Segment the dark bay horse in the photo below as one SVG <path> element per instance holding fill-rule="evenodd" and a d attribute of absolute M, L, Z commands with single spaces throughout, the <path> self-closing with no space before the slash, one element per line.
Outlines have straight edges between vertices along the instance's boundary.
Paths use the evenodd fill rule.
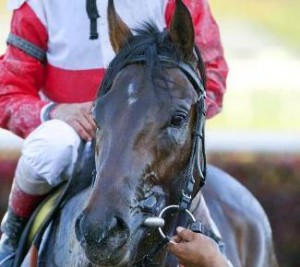
<path fill-rule="evenodd" d="M 94 105 L 94 117 L 98 126 L 95 153 L 97 174 L 92 185 L 69 200 L 56 220 L 52 224 L 45 236 L 40 253 L 39 266 L 70 266 L 74 267 L 103 266 L 123 267 L 128 266 L 178 266 L 172 257 L 168 256 L 162 245 L 146 262 L 142 259 L 162 241 L 157 228 L 152 229 L 144 223 L 150 216 L 155 218 L 164 207 L 178 204 L 183 196 L 182 191 L 189 183 L 192 176 L 193 187 L 189 189 L 192 199 L 191 210 L 196 220 L 206 222 L 200 203 L 202 191 L 206 198 L 211 215 L 219 229 L 226 247 L 226 255 L 234 267 L 277 267 L 273 246 L 271 230 L 267 217 L 260 205 L 247 189 L 223 171 L 211 166 L 207 168 L 207 182 L 203 190 L 199 191 L 206 174 L 203 137 L 204 113 L 204 93 L 202 85 L 204 81 L 204 71 L 202 59 L 197 57 L 194 50 L 194 34 L 192 21 L 188 11 L 181 1 L 177 0 L 177 6 L 169 31 L 160 31 L 152 24 L 147 24 L 134 35 L 116 13 L 112 1 L 109 1 L 108 13 L 111 43 L 117 55 L 109 67 Z M 167 227 L 174 217 L 171 213 L 170 220 L 166 219 Z M 200 76 L 196 68 L 197 64 L 200 69 Z"/>

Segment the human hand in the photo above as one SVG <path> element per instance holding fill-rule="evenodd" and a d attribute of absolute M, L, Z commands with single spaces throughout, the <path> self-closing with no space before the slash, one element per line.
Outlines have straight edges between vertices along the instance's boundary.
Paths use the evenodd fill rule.
<path fill-rule="evenodd" d="M 178 259 L 180 264 L 181 264 L 185 267 L 227 267 L 228 265 L 227 261 L 220 251 L 216 243 L 211 239 L 201 234 L 195 233 L 190 230 L 181 227 L 177 227 L 177 235 L 172 238 L 172 241 L 167 244 L 167 251 L 175 255 Z"/>
<path fill-rule="evenodd" d="M 86 103 L 64 104 L 58 104 L 49 114 L 51 119 L 56 119 L 64 121 L 73 127 L 78 134 L 83 139 L 87 141 L 91 141 L 95 136 L 96 129 L 97 127 L 95 123 L 91 114 L 92 102 L 84 102 Z"/>

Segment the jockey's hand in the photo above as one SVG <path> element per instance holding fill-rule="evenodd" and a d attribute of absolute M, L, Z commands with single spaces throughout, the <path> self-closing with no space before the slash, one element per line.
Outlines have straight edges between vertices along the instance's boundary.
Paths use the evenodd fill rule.
<path fill-rule="evenodd" d="M 59 104 L 51 111 L 50 116 L 51 119 L 58 119 L 64 121 L 73 127 L 78 134 L 83 139 L 87 141 L 91 141 L 95 136 L 96 128 L 97 128 L 92 116 L 91 111 L 92 106 L 92 102 L 84 102 L 86 103 L 64 104 Z"/>
<path fill-rule="evenodd" d="M 227 261 L 220 251 L 216 243 L 211 239 L 201 234 L 195 233 L 187 229 L 180 227 L 177 228 L 177 233 L 167 245 L 167 250 L 178 258 L 180 265 L 186 267 L 227 267 L 229 266 Z"/>

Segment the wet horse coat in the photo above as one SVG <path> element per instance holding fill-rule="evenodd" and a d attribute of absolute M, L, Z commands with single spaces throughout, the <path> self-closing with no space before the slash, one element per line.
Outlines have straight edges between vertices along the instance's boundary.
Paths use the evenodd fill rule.
<path fill-rule="evenodd" d="M 111 42 L 117 54 L 109 68 L 94 106 L 94 116 L 98 126 L 96 138 L 96 165 L 97 175 L 92 185 L 72 198 L 64 207 L 59 217 L 52 224 L 49 235 L 45 237 L 39 259 L 40 266 L 113 266 L 117 267 L 146 265 L 137 264 L 150 249 L 162 240 L 156 229 L 152 230 L 142 225 L 146 218 L 156 215 L 165 206 L 178 203 L 186 183 L 185 172 L 191 156 L 193 145 L 193 131 L 197 118 L 199 94 L 190 78 L 179 66 L 181 62 L 193 68 L 195 73 L 197 61 L 193 53 L 194 39 L 192 22 L 187 10 L 181 1 L 177 1 L 177 8 L 172 23 L 170 31 L 159 32 L 153 25 L 148 24 L 134 36 L 117 15 L 111 1 L 108 8 Z M 207 170 L 207 184 L 204 188 L 204 194 L 207 199 L 211 214 L 219 228 L 226 245 L 226 254 L 235 267 L 260 267 L 277 266 L 273 249 L 271 230 L 266 215 L 254 197 L 239 183 L 222 171 L 211 166 Z M 166 257 L 166 251 L 162 247 L 146 266 L 174 266 L 174 258 Z M 192 191 L 192 197 L 197 200 L 201 179 L 199 172 L 195 171 L 195 185 Z M 205 221 L 201 207 L 196 205 L 193 215 L 200 221 Z M 171 62 L 160 60 L 167 57 Z M 205 70 L 201 69 L 202 79 Z"/>
<path fill-rule="evenodd" d="M 205 197 L 212 216 L 218 227 L 226 244 L 226 254 L 235 267 L 260 267 L 277 266 L 276 260 L 273 249 L 271 230 L 268 220 L 261 206 L 248 190 L 231 176 L 216 167 L 208 166 L 207 183 L 203 189 L 203 193 Z M 84 207 L 84 203 L 91 193 L 90 188 L 79 194 L 68 202 L 60 216 L 59 221 L 56 221 L 51 231 L 51 236 L 49 236 L 39 259 L 39 266 L 79 266 L 86 267 L 90 266 L 83 250 L 76 238 L 75 229 L 75 222 Z M 123 266 L 133 266 L 129 264 Z M 154 242 L 152 246 L 157 245 Z M 165 266 L 174 266 L 166 264 Z"/>

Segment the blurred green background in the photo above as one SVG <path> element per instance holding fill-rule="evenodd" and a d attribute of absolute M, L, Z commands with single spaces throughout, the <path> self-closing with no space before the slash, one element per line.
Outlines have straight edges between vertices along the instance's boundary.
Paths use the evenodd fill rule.
<path fill-rule="evenodd" d="M 283 38 L 289 46 L 300 50 L 300 27 L 299 18 L 300 2 L 297 0 L 255 0 L 249 1 L 243 0 L 239 1 L 235 0 L 210 0 L 213 10 L 218 18 L 224 19 L 229 18 L 248 19 L 261 25 L 261 26 Z"/>
<path fill-rule="evenodd" d="M 224 169 L 236 177 L 251 190 L 260 201 L 269 216 L 274 235 L 274 239 L 277 255 L 281 266 L 288 267 L 300 267 L 300 244 L 299 240 L 300 212 L 299 204 L 300 194 L 300 153 L 299 136 L 300 124 L 299 120 L 300 108 L 299 102 L 300 98 L 300 0 L 211 0 L 212 9 L 220 26 L 230 70 L 228 81 L 228 91 L 225 96 L 223 112 L 214 119 L 208 122 L 208 130 L 212 139 L 208 141 L 210 146 L 209 161 Z"/>
<path fill-rule="evenodd" d="M 299 116 L 300 112 L 300 0 L 210 0 L 211 8 L 220 27 L 225 53 L 230 69 L 222 113 L 207 122 L 207 144 L 209 161 L 227 171 L 246 185 L 260 201 L 268 214 L 274 234 L 274 238 L 277 254 L 282 267 L 300 267 L 300 253 L 300 207 L 299 203 L 300 195 L 300 142 L 298 137 L 300 130 Z M 7 198 L 7 193 L 22 141 L 0 130 L 0 173 L 0 177 L 9 181 L 0 187 L 0 212 L 5 209 Z M 0 53 L 5 52 L 5 39 L 8 33 L 10 13 L 6 9 L 4 0 L 0 2 Z"/>
<path fill-rule="evenodd" d="M 220 26 L 231 71 L 229 75 L 228 86 L 228 92 L 225 97 L 223 114 L 210 122 L 209 126 L 213 129 L 253 130 L 268 131 L 298 132 L 300 128 L 298 117 L 300 106 L 298 102 L 300 98 L 299 78 L 300 70 L 300 20 L 299 16 L 300 6 L 300 0 L 253 0 L 249 1 L 243 0 L 212 0 L 211 5 Z"/>

